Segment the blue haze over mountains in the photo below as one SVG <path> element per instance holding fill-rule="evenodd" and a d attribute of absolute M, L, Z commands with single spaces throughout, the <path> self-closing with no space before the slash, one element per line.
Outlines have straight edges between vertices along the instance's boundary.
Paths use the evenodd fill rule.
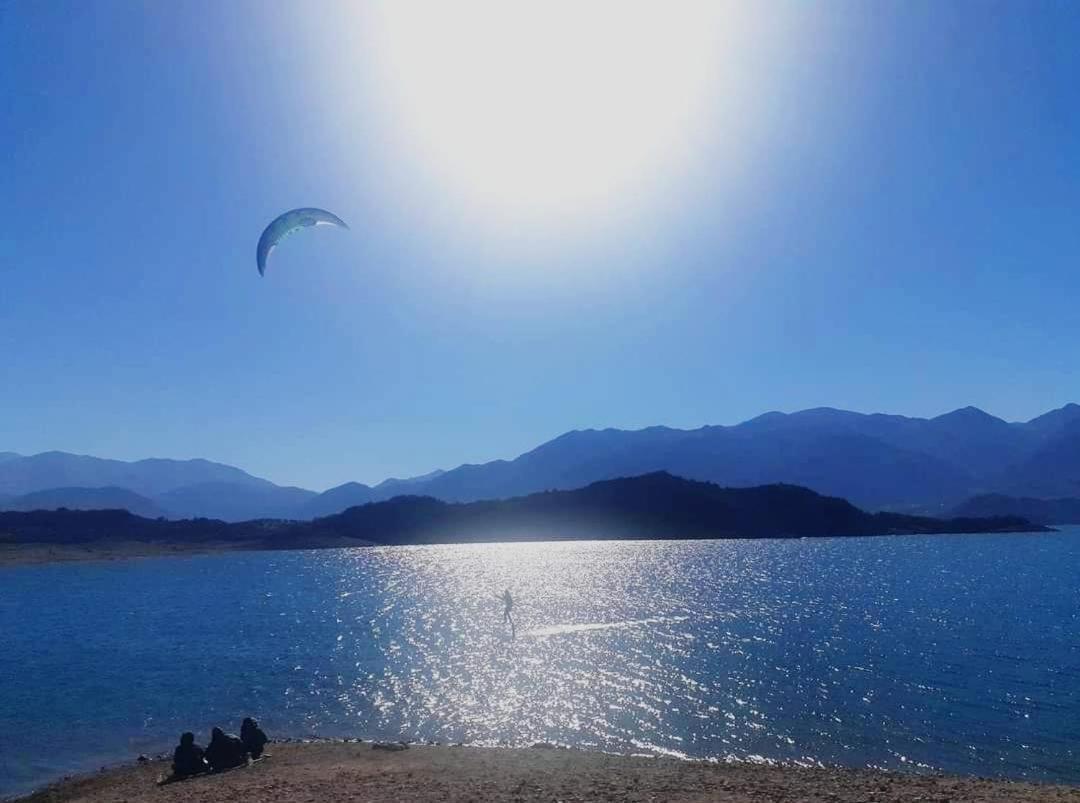
<path fill-rule="evenodd" d="M 819 408 L 788 414 L 771 412 L 734 426 L 707 426 L 692 431 L 656 426 L 634 431 L 612 429 L 571 431 L 516 458 L 454 468 L 408 479 L 390 479 L 373 486 L 350 482 L 320 494 L 301 488 L 279 486 L 234 467 L 203 460 L 153 459 L 129 462 L 51 452 L 27 457 L 0 451 L 0 507 L 24 510 L 46 508 L 126 508 L 139 515 L 184 518 L 200 516 L 234 521 L 256 518 L 309 518 L 337 513 L 352 506 L 405 494 L 427 495 L 448 501 L 469 501 L 516 496 L 549 489 L 576 489 L 594 481 L 659 471 L 729 486 L 749 486 L 780 482 L 804 486 L 823 494 L 843 497 L 863 508 L 943 514 L 975 495 L 993 493 L 1037 498 L 1080 497 L 1080 405 L 1070 404 L 1024 423 L 1008 423 L 971 406 L 930 419 Z"/>

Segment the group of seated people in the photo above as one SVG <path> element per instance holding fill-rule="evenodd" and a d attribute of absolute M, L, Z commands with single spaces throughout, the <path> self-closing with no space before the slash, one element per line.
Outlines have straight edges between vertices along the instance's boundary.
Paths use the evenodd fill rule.
<path fill-rule="evenodd" d="M 220 771 L 246 764 L 249 755 L 252 759 L 260 758 L 269 739 L 253 718 L 248 717 L 243 720 L 239 737 L 225 733 L 218 727 L 213 728 L 209 745 L 204 749 L 194 741 L 194 734 L 190 732 L 183 733 L 179 744 L 174 751 L 173 768 L 173 778 L 182 778 L 212 771 Z"/>

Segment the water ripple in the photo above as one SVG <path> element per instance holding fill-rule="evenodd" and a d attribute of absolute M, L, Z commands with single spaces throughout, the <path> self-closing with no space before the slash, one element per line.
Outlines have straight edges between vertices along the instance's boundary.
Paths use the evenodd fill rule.
<path fill-rule="evenodd" d="M 1080 702 L 1080 641 L 1075 637 L 1080 585 L 1080 530 L 1054 535 L 734 542 L 578 543 L 446 546 L 241 555 L 5 570 L 0 629 L 9 639 L 0 657 L 0 675 L 15 679 L 0 690 L 0 779 L 14 778 L 3 791 L 110 757 L 166 747 L 180 730 L 231 722 L 256 711 L 273 732 L 520 745 L 544 741 L 627 753 L 948 771 L 1079 781 L 1077 709 Z M 500 594 L 508 587 L 515 597 L 515 630 L 503 624 Z M 40 755 L 63 756 L 63 766 L 41 761 Z M 89 624 L 83 611 L 103 612 Z"/>

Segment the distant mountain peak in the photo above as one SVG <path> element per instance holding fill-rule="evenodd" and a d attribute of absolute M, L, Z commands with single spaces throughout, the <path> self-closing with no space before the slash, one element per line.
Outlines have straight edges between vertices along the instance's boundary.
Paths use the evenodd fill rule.
<path fill-rule="evenodd" d="M 391 487 L 396 487 L 420 483 L 434 479 L 447 472 L 442 469 L 436 469 L 425 474 L 412 477 L 402 478 L 393 477 L 385 479 L 371 487 L 379 489 Z"/>
<path fill-rule="evenodd" d="M 1029 425 L 1036 425 L 1041 422 L 1068 421 L 1074 420 L 1080 417 L 1080 404 L 1070 402 L 1059 408 L 1053 409 L 1026 422 Z"/>
<path fill-rule="evenodd" d="M 5 500 L 0 508 L 25 511 L 66 509 L 81 510 L 123 509 L 140 516 L 151 518 L 166 516 L 167 512 L 153 500 L 122 487 L 67 487 L 41 490 Z"/>
<path fill-rule="evenodd" d="M 936 417 L 930 420 L 936 421 L 957 420 L 1004 422 L 1000 419 L 988 413 L 977 407 L 969 405 L 952 411 Z"/>
<path fill-rule="evenodd" d="M 0 495 L 16 497 L 48 490 L 53 496 L 41 498 L 44 504 L 58 499 L 57 504 L 73 499 L 80 504 L 97 504 L 101 500 L 117 499 L 120 506 L 145 508 L 150 501 L 167 511 L 185 514 L 201 514 L 219 509 L 223 503 L 238 518 L 251 518 L 253 514 L 281 513 L 312 493 L 277 486 L 264 479 L 255 477 L 238 468 L 200 458 L 185 460 L 161 458 L 127 461 L 75 454 L 54 450 L 28 456 L 18 456 L 0 460 Z M 125 499 L 118 495 L 118 489 L 124 489 L 138 496 Z M 183 505 L 174 507 L 174 495 L 178 496 Z M 38 502 L 33 496 L 28 504 Z"/>
<path fill-rule="evenodd" d="M 985 438 L 991 439 L 1015 437 L 1017 426 L 973 406 L 967 406 L 930 419 L 930 424 L 947 433 L 950 438 L 974 439 Z"/>
<path fill-rule="evenodd" d="M 789 414 L 779 411 L 772 410 L 766 412 L 742 422 L 742 425 L 747 425 L 762 424 L 786 420 L 789 416 Z"/>
<path fill-rule="evenodd" d="M 806 421 L 826 422 L 865 418 L 866 414 L 825 406 L 820 406 L 787 413 L 776 411 L 769 411 L 735 426 L 776 423 L 790 423 Z"/>
<path fill-rule="evenodd" d="M 792 415 L 806 415 L 810 416 L 831 415 L 839 414 L 844 415 L 861 415 L 863 414 L 827 406 L 820 406 L 809 408 L 799 411 Z"/>
<path fill-rule="evenodd" d="M 327 490 L 326 493 L 333 491 L 356 490 L 371 490 L 371 486 L 366 485 L 366 484 L 354 481 L 350 481 L 334 487 Z"/>

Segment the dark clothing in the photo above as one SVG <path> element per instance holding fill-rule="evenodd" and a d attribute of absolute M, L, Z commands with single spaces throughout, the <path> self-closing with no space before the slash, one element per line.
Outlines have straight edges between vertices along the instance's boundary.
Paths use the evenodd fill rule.
<path fill-rule="evenodd" d="M 504 613 L 504 623 L 513 623 L 511 613 L 513 605 L 513 600 L 509 590 L 503 592 L 503 601 L 505 606 Z"/>
<path fill-rule="evenodd" d="M 243 744 L 239 738 L 233 735 L 224 733 L 215 727 L 212 739 L 205 751 L 205 757 L 214 771 L 218 771 L 242 765 L 246 760 L 246 752 Z"/>
<path fill-rule="evenodd" d="M 206 772 L 209 768 L 204 757 L 204 751 L 199 745 L 192 743 L 186 744 L 182 742 L 174 751 L 173 768 L 173 776 L 180 778 Z"/>
<path fill-rule="evenodd" d="M 261 755 L 265 745 L 268 741 L 266 734 L 258 725 L 255 721 L 249 718 L 244 720 L 241 729 L 240 737 L 245 749 L 250 754 L 253 759 L 258 759 Z"/>

